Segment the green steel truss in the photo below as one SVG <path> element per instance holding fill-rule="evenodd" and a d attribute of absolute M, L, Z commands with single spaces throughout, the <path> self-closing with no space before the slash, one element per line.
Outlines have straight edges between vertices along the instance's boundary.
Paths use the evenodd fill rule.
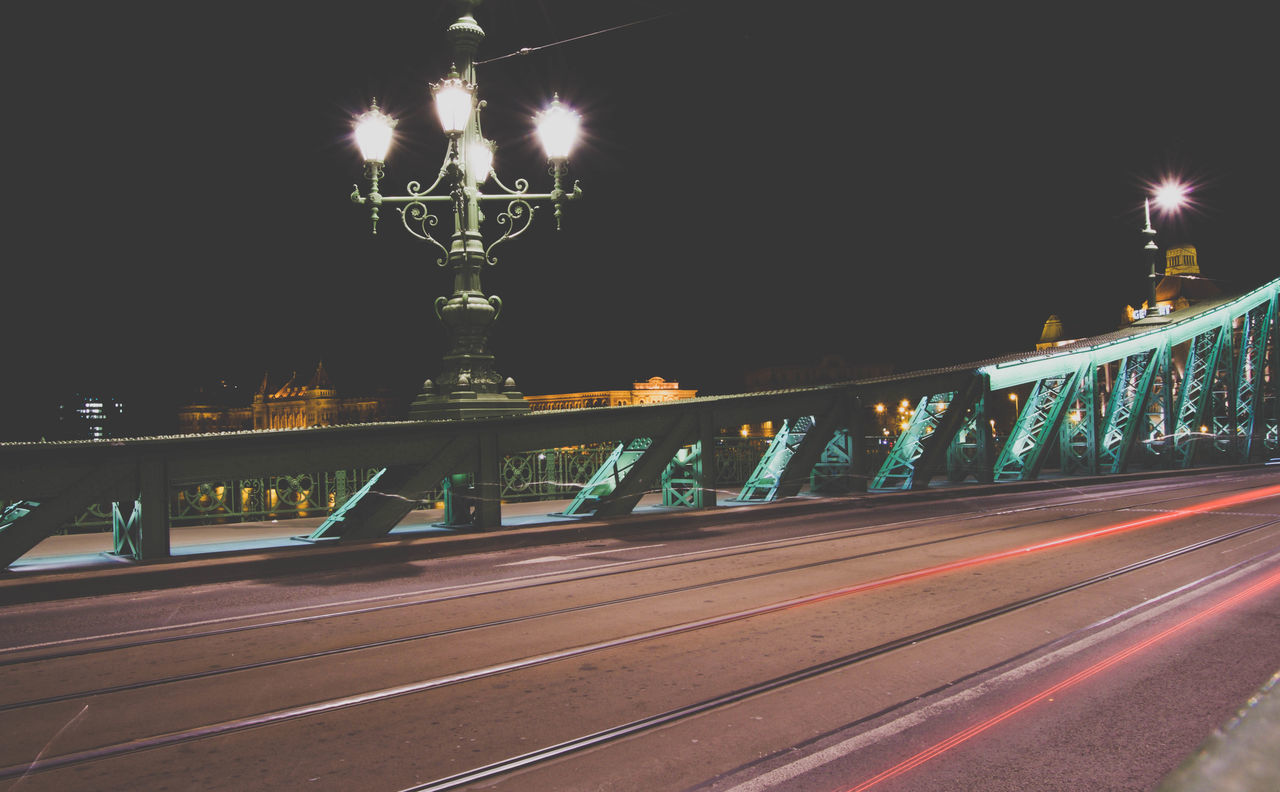
<path fill-rule="evenodd" d="M 112 515 L 113 554 L 133 558 L 142 558 L 141 523 L 142 502 L 139 498 L 131 502 L 127 502 L 123 505 L 119 502 L 111 502 Z"/>
<path fill-rule="evenodd" d="M 1275 317 L 1276 300 L 1272 299 L 1245 314 L 1240 341 L 1240 352 L 1236 377 L 1236 391 L 1234 421 L 1239 460 L 1248 461 L 1260 457 L 1266 445 L 1267 425 L 1268 418 L 1264 410 L 1265 401 L 1264 375 L 1267 364 L 1268 342 L 1272 335 L 1272 323 Z"/>
<path fill-rule="evenodd" d="M 1105 428 L 1102 434 L 1099 451 L 1099 464 L 1106 472 L 1119 473 L 1126 471 L 1134 439 L 1138 436 L 1143 411 L 1151 388 L 1152 376 L 1157 366 L 1157 349 L 1148 350 L 1125 356 L 1121 362 L 1107 407 Z"/>
<path fill-rule="evenodd" d="M 113 525 L 116 552 L 141 560 L 168 556 L 171 526 L 187 519 L 235 519 L 272 510 L 333 514 L 320 538 L 366 539 L 384 536 L 407 512 L 435 496 L 444 477 L 469 474 L 473 528 L 500 526 L 504 476 L 509 467 L 521 495 L 565 495 L 569 484 L 553 465 L 572 464 L 595 473 L 566 512 L 606 517 L 630 512 L 643 493 L 664 486 L 668 505 L 714 507 L 716 483 L 729 456 L 720 451 L 719 429 L 794 415 L 761 461 L 742 460 L 740 473 L 756 468 L 741 500 L 789 497 L 806 481 L 816 491 L 868 463 L 860 412 L 849 408 L 892 396 L 918 399 L 917 407 L 870 485 L 875 489 L 924 487 L 943 468 L 953 480 L 1035 477 L 1057 439 L 1063 474 L 1119 473 L 1133 464 L 1186 467 L 1211 462 L 1255 461 L 1278 448 L 1276 374 L 1280 367 L 1279 278 L 1243 295 L 1206 304 L 1061 347 L 892 377 L 674 403 L 458 421 L 420 421 L 199 437 L 145 438 L 105 443 L 0 443 L 0 567 L 8 566 L 46 537 L 77 523 L 89 511 Z M 1034 390 L 1001 457 L 994 465 L 985 409 L 991 393 L 1023 385 Z M 310 474 L 262 478 L 261 470 L 345 471 L 330 484 Z M 605 465 L 573 449 L 609 447 L 628 437 Z M 530 449 L 561 449 L 517 466 L 505 461 Z M 365 486 L 376 471 L 376 491 Z"/>
<path fill-rule="evenodd" d="M 1175 465 L 1179 468 L 1191 468 L 1199 449 L 1205 445 L 1204 441 L 1207 431 L 1201 431 L 1201 426 L 1207 429 L 1210 419 L 1214 384 L 1221 370 L 1220 363 L 1230 357 L 1230 326 L 1225 324 L 1197 334 L 1192 340 L 1188 348 L 1181 388 L 1178 395 L 1173 436 Z"/>
<path fill-rule="evenodd" d="M 1020 414 L 995 464 L 993 477 L 995 481 L 1031 480 L 1037 477 L 1068 406 L 1074 402 L 1078 383 L 1089 374 L 1087 365 L 1078 370 L 1067 374 L 1049 377 L 1037 381 Z"/>
<path fill-rule="evenodd" d="M 1064 475 L 1095 475 L 1098 470 L 1098 428 L 1099 422 L 1097 368 L 1092 361 L 1086 361 L 1079 369 L 1072 395 L 1069 401 L 1065 416 L 1061 418 L 1058 438 L 1060 469 Z"/>
<path fill-rule="evenodd" d="M 922 397 L 901 434 L 871 484 L 871 489 L 910 489 L 917 478 L 917 464 L 921 462 L 932 437 L 940 427 L 944 417 L 957 398 L 958 391 L 949 391 Z"/>
<path fill-rule="evenodd" d="M 1141 460 L 1149 467 L 1172 467 L 1173 461 L 1172 432 L 1173 400 L 1173 385 L 1172 350 L 1170 344 L 1166 342 L 1157 348 L 1153 361 L 1147 398 L 1143 412 L 1146 418 L 1139 423 L 1137 442 L 1142 451 Z"/>
<path fill-rule="evenodd" d="M 961 483 L 971 476 L 979 483 L 992 483 L 992 430 L 988 421 L 986 407 L 988 396 L 984 389 L 970 409 L 966 411 L 961 428 L 953 437 L 947 451 L 947 475 L 950 482 Z"/>
<path fill-rule="evenodd" d="M 662 476 L 662 503 L 664 507 L 702 508 L 704 502 L 703 469 L 700 441 L 679 451 L 664 470 Z"/>
<path fill-rule="evenodd" d="M 652 444 L 652 438 L 644 437 L 633 439 L 626 443 L 618 444 L 610 456 L 579 491 L 575 497 L 562 513 L 566 516 L 581 516 L 593 513 L 599 501 L 615 491 L 623 480 Z"/>
<path fill-rule="evenodd" d="M 774 436 L 769 447 L 740 491 L 737 500 L 744 502 L 769 502 L 776 499 L 786 471 L 792 459 L 815 422 L 814 416 L 803 416 L 784 421 L 781 428 Z"/>
<path fill-rule="evenodd" d="M 810 492 L 814 494 L 839 494 L 849 491 L 851 487 L 849 479 L 854 472 L 856 446 L 854 436 L 850 430 L 842 428 L 836 430 L 831 439 L 824 447 L 810 474 Z"/>

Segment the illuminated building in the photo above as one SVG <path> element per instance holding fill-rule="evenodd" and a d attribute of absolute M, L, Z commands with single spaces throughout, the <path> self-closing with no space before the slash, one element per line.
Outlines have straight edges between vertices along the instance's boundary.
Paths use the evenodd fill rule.
<path fill-rule="evenodd" d="M 1035 350 L 1040 351 L 1057 347 L 1072 343 L 1078 339 L 1070 339 L 1065 337 L 1064 325 L 1057 315 L 1050 315 L 1046 321 L 1039 340 L 1036 345 Z"/>
<path fill-rule="evenodd" d="M 679 388 L 679 382 L 668 382 L 659 376 L 643 382 L 634 382 L 632 390 L 607 390 L 534 396 L 525 397 L 532 411 L 562 410 L 595 407 L 608 407 L 658 403 L 696 397 L 697 390 Z"/>
<path fill-rule="evenodd" d="M 1125 306 L 1124 324 L 1130 324 L 1150 316 L 1157 317 L 1186 308 L 1200 301 L 1220 296 L 1220 290 L 1209 280 L 1201 277 L 1195 245 L 1186 244 L 1167 249 L 1165 253 L 1166 262 L 1163 276 L 1158 281 L 1155 288 L 1156 302 L 1154 309 L 1145 300 L 1139 307 Z"/>
<path fill-rule="evenodd" d="M 73 398 L 59 405 L 58 417 L 60 439 L 99 439 L 116 438 L 128 436 L 129 432 L 124 429 L 124 405 L 119 399 L 76 394 Z"/>
<path fill-rule="evenodd" d="M 384 396 L 353 397 L 343 398 L 339 396 L 321 362 L 306 384 L 299 383 L 296 372 L 282 385 L 272 390 L 267 373 L 249 404 L 241 404 L 236 388 L 223 381 L 214 389 L 201 391 L 195 401 L 181 409 L 178 416 L 179 432 L 189 434 L 260 429 L 284 429 L 370 422 L 391 419 L 391 398 Z"/>

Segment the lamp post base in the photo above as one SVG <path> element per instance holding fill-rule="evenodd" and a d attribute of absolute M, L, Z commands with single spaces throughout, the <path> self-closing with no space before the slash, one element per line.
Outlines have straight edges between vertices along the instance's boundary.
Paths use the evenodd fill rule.
<path fill-rule="evenodd" d="M 483 393 L 472 391 L 456 391 L 446 395 L 423 392 L 410 405 L 408 416 L 409 420 L 457 420 L 529 413 L 529 405 L 520 392 L 510 391 L 499 393 Z"/>

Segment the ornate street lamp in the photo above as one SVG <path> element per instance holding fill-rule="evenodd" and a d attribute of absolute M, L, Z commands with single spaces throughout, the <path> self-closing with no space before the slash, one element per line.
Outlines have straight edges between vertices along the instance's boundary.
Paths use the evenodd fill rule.
<path fill-rule="evenodd" d="M 1145 225 L 1141 232 L 1149 239 L 1144 247 L 1149 265 L 1148 284 L 1148 299 L 1146 316 L 1157 316 L 1156 294 L 1157 278 L 1156 263 L 1158 256 L 1158 248 L 1155 242 L 1156 231 L 1151 224 L 1151 197 L 1146 197 L 1144 203 Z M 1187 187 L 1181 183 L 1173 180 L 1166 180 L 1154 188 L 1154 196 L 1158 207 L 1168 212 L 1175 212 L 1186 203 Z"/>
<path fill-rule="evenodd" d="M 528 406 L 512 379 L 500 377 L 494 366 L 494 356 L 486 350 L 489 331 L 501 312 L 501 299 L 483 293 L 479 275 L 484 264 L 496 264 L 493 248 L 524 233 L 532 223 L 536 203 L 550 202 L 559 229 L 563 205 L 582 196 L 577 182 L 568 193 L 563 188 L 563 177 L 578 130 L 579 116 L 556 98 L 536 119 L 554 182 L 550 193 L 530 194 L 526 179 L 516 179 L 513 190 L 502 183 L 492 169 L 495 144 L 482 136 L 479 117 L 485 102 L 477 102 L 474 56 L 485 34 L 472 16 L 464 13 L 446 31 L 453 50 L 453 66 L 446 78 L 431 86 L 437 114 L 448 141 L 447 155 L 434 183 L 423 190 L 419 181 L 408 181 L 405 195 L 382 195 L 378 188 L 396 122 L 375 106 L 357 119 L 355 135 L 365 162 L 365 174 L 371 185 L 364 196 L 357 185 L 350 199 L 368 207 L 375 235 L 382 204 L 394 205 L 407 231 L 438 249 L 437 265 L 450 267 L 454 274 L 453 294 L 436 300 L 435 312 L 446 332 L 449 346 L 439 378 L 425 381 L 410 409 L 411 420 L 453 419 L 526 412 Z M 486 246 L 481 233 L 482 203 L 497 201 L 507 203 L 495 219 L 504 232 Z M 453 212 L 453 233 L 446 248 L 430 231 L 439 221 L 431 207 L 445 203 Z M 480 186 L 492 180 L 499 192 L 484 194 Z"/>

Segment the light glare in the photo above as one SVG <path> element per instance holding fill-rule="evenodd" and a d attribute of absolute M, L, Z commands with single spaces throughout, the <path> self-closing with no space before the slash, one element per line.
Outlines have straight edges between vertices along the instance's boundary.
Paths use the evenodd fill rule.
<path fill-rule="evenodd" d="M 379 110 L 375 101 L 370 109 L 357 118 L 355 124 L 355 139 L 365 162 L 384 162 L 390 146 L 397 121 Z"/>
<path fill-rule="evenodd" d="M 447 78 L 431 86 L 435 102 L 437 114 L 443 129 L 448 135 L 457 135 L 463 131 L 470 118 L 474 87 L 459 78 L 456 72 L 451 72 Z"/>
<path fill-rule="evenodd" d="M 1156 187 L 1154 194 L 1155 201 L 1158 207 L 1166 211 L 1175 211 L 1186 204 L 1188 189 L 1186 185 L 1175 180 L 1167 180 Z"/>
<path fill-rule="evenodd" d="M 554 161 L 567 159 L 579 132 L 580 117 L 577 113 L 562 105 L 556 95 L 549 107 L 536 116 L 537 130 L 548 159 Z"/>

